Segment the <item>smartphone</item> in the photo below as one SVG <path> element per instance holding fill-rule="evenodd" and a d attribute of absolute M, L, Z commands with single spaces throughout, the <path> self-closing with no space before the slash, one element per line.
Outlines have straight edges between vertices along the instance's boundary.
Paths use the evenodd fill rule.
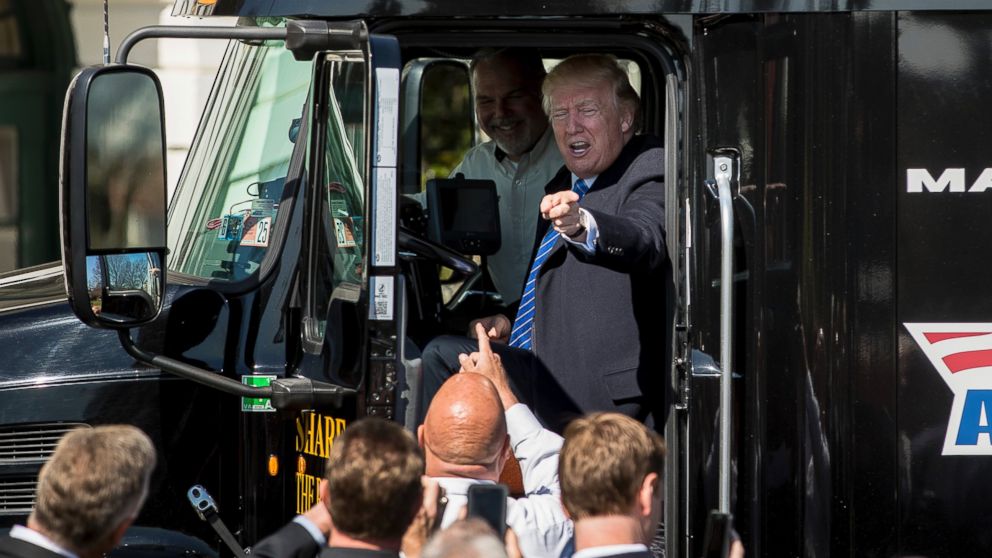
<path fill-rule="evenodd" d="M 703 542 L 703 549 L 702 558 L 727 558 L 729 554 L 731 540 L 732 518 L 731 514 L 721 513 L 714 510 L 710 512 L 707 521 Z"/>
<path fill-rule="evenodd" d="M 506 513 L 508 494 L 508 488 L 502 484 L 472 484 L 468 490 L 467 516 L 480 518 L 487 522 L 498 534 L 501 540 L 505 536 L 506 526 Z"/>

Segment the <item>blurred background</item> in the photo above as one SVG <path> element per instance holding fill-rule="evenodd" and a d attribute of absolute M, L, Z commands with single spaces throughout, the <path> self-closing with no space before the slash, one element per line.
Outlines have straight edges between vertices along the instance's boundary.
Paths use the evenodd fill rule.
<path fill-rule="evenodd" d="M 0 273 L 59 259 L 58 192 L 59 146 L 64 95 L 71 78 L 79 68 L 103 62 L 103 0 L 0 0 Z M 179 174 L 225 46 L 226 41 L 148 40 L 139 44 L 132 52 L 128 61 L 155 69 L 161 79 L 165 101 L 169 195 Z M 235 25 L 235 18 L 171 18 L 172 0 L 109 0 L 111 60 L 122 38 L 136 29 L 148 25 Z"/>

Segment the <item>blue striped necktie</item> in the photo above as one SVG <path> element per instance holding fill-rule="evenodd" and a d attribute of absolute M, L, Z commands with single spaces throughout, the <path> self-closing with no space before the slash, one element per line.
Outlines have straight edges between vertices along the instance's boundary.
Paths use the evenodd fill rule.
<path fill-rule="evenodd" d="M 529 271 L 520 303 L 509 341 L 510 346 L 530 350 L 532 346 L 532 335 L 535 310 L 536 281 L 541 267 L 553 249 L 560 233 L 555 230 L 553 226 L 550 226 L 542 239 Z M 589 188 L 586 182 L 580 178 L 574 184 L 571 190 L 578 194 L 580 199 L 585 195 Z"/>

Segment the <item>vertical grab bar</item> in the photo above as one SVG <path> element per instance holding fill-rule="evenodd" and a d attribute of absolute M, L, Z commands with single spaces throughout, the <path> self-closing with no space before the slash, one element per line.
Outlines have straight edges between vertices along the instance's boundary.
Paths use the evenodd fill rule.
<path fill-rule="evenodd" d="M 714 159 L 714 175 L 716 183 L 720 210 L 721 232 L 720 313 L 720 410 L 719 435 L 719 512 L 730 513 L 731 445 L 732 394 L 731 389 L 732 372 L 733 274 L 734 225 L 731 183 L 734 162 L 732 158 L 724 155 L 716 155 Z"/>

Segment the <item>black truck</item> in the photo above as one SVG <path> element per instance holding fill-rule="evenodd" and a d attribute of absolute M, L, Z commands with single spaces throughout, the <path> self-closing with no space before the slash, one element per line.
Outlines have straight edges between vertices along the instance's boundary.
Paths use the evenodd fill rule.
<path fill-rule="evenodd" d="M 418 411 L 419 361 L 414 350 L 439 333 L 464 331 L 465 317 L 500 304 L 475 256 L 429 236 L 423 211 L 406 197 L 420 191 L 430 163 L 421 156 L 440 123 L 421 116 L 424 104 L 450 92 L 425 86 L 437 71 L 452 73 L 469 89 L 467 61 L 478 47 L 528 46 L 539 51 L 548 64 L 577 52 L 609 52 L 625 63 L 642 98 L 645 132 L 664 138 L 668 245 L 672 268 L 670 335 L 656 346 L 671 353 L 671 366 L 656 372 L 668 382 L 667 463 L 665 523 L 668 557 L 698 557 L 708 510 L 730 511 L 750 556 L 986 556 L 992 553 L 992 492 L 980 479 L 992 474 L 992 268 L 982 239 L 992 228 L 992 162 L 984 146 L 992 123 L 992 5 L 983 0 L 510 0 L 468 2 L 452 0 L 180 0 L 173 12 L 196 17 L 239 16 L 237 28 L 145 28 L 123 40 L 115 64 L 84 70 L 70 88 L 64 123 L 61 196 L 63 261 L 0 276 L 0 521 L 9 526 L 30 511 L 36 473 L 62 431 L 81 425 L 129 422 L 151 434 L 162 456 L 148 503 L 129 538 L 132 548 L 202 555 L 228 552 L 185 501 L 194 483 L 209 489 L 241 546 L 248 546 L 312 504 L 324 459 L 336 435 L 358 416 L 384 416 L 411 426 Z M 137 40 L 192 35 L 229 41 L 180 181 L 165 215 L 161 94 L 152 73 L 125 63 Z M 460 124 L 475 134 L 471 115 Z"/>

